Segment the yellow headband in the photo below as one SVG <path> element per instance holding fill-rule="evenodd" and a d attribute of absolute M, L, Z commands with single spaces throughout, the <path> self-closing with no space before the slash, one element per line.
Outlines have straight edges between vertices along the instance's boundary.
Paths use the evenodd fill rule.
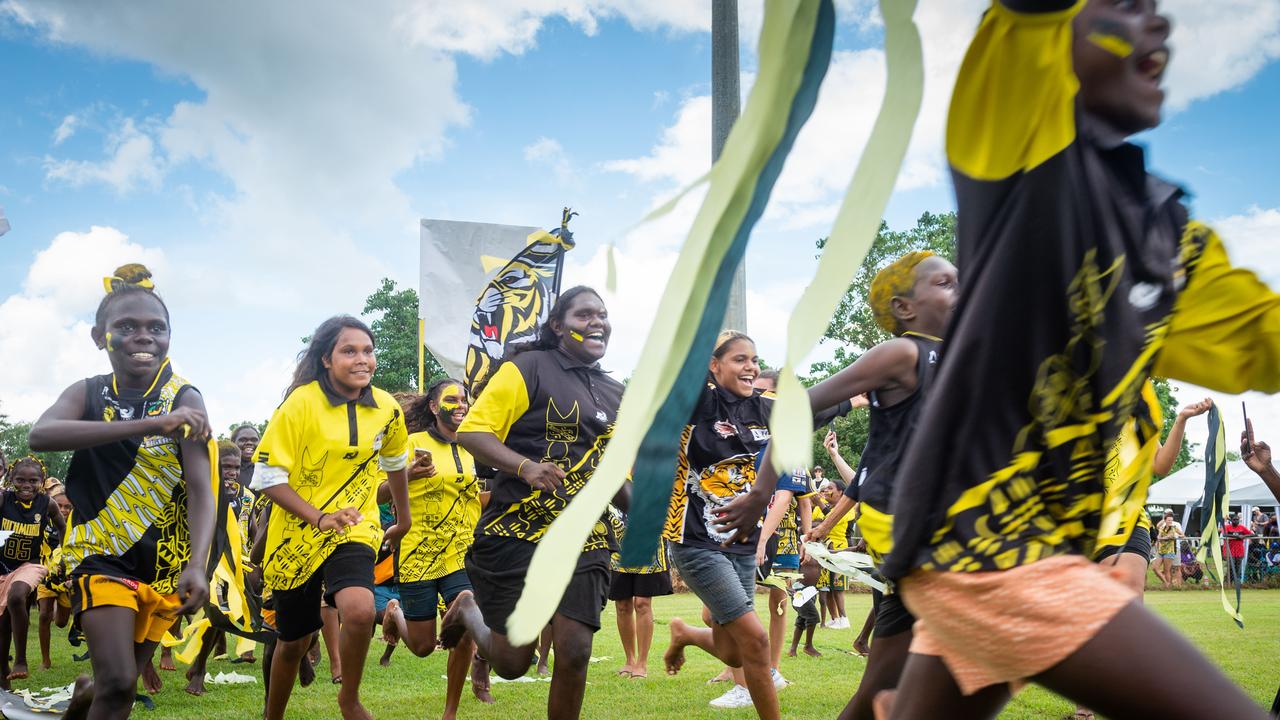
<path fill-rule="evenodd" d="M 893 335 L 900 335 L 903 330 L 892 310 L 892 301 L 894 297 L 909 296 L 915 284 L 915 267 L 926 258 L 934 256 L 933 252 L 921 251 L 908 253 L 879 271 L 871 283 L 868 296 L 868 303 L 878 326 Z"/>

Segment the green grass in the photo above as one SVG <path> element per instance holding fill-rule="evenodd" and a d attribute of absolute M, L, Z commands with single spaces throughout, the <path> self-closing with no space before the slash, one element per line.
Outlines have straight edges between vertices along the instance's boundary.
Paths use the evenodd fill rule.
<path fill-rule="evenodd" d="M 614 675 L 623 658 L 611 604 L 605 613 L 603 630 L 596 635 L 594 655 L 603 659 L 590 666 L 583 718 L 754 718 L 752 710 L 715 710 L 706 703 L 726 689 L 724 685 L 708 686 L 703 683 L 720 670 L 715 660 L 692 648 L 684 672 L 673 678 L 662 674 L 661 655 L 667 644 L 667 623 L 671 617 L 697 618 L 701 607 L 694 596 L 687 594 L 658 599 L 654 607 L 658 618 L 649 679 L 627 680 Z M 1280 591 L 1247 590 L 1242 604 L 1247 630 L 1238 630 L 1222 610 L 1217 592 L 1148 592 L 1147 604 L 1183 632 L 1261 705 L 1269 706 L 1280 679 L 1280 646 L 1267 640 L 1271 629 L 1280 626 Z M 834 718 L 852 694 L 866 661 L 847 653 L 856 630 L 819 630 L 815 642 L 825 657 L 783 658 L 781 671 L 794 684 L 779 694 L 784 718 Z M 384 645 L 374 640 L 363 688 L 364 703 L 379 720 L 437 718 L 444 702 L 444 654 L 418 659 L 398 649 L 389 668 L 377 667 L 376 660 Z M 182 673 L 162 673 L 166 687 L 156 698 L 159 707 L 153 715 L 139 709 L 134 717 L 190 720 L 258 718 L 261 711 L 261 685 L 210 686 L 210 693 L 197 699 L 182 692 Z M 465 690 L 460 716 L 469 719 L 520 720 L 545 716 L 547 683 L 493 683 L 496 706 L 482 706 Z M 336 686 L 329 683 L 327 661 L 320 666 L 316 685 L 295 689 L 289 717 L 315 719 L 336 717 Z M 1030 687 L 1014 699 L 1001 718 L 1054 718 L 1070 714 L 1069 703 L 1040 688 Z M 88 663 L 73 663 L 64 637 L 55 637 L 53 670 L 35 672 L 30 680 L 15 682 L 16 687 L 38 688 L 70 682 L 76 672 L 86 671 Z M 870 595 L 851 593 L 847 599 L 849 615 L 857 625 L 869 607 Z M 230 670 L 258 675 L 260 666 L 230 665 L 225 660 L 210 663 L 211 673 Z M 32 658 L 39 657 L 34 636 L 31 640 Z"/>

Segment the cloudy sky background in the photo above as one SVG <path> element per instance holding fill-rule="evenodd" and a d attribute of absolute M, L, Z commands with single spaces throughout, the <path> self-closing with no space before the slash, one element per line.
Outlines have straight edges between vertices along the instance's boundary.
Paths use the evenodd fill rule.
<path fill-rule="evenodd" d="M 710 155 L 710 4 L 671 0 L 504 0 L 462 4 L 437 0 L 363 4 L 302 2 L 96 2 L 0 0 L 0 200 L 13 226 L 0 247 L 0 414 L 33 420 L 71 380 L 108 370 L 87 334 L 104 275 L 121 262 L 142 260 L 151 267 L 174 316 L 173 362 L 204 391 L 215 426 L 267 416 L 279 399 L 303 337 L 331 313 L 356 312 L 382 276 L 417 285 L 418 220 L 427 217 L 552 227 L 563 204 L 581 211 L 565 282 L 604 285 L 604 244 L 618 242 L 620 284 L 610 303 L 616 332 L 606 364 L 620 375 L 630 374 L 699 197 L 693 195 L 668 217 L 622 237 L 645 212 L 706 171 Z M 1146 137 L 1151 167 L 1192 190 L 1195 214 L 1217 225 L 1237 260 L 1280 288 L 1280 133 L 1280 4 L 1272 0 L 1165 0 L 1175 25 L 1166 123 Z M 786 318 L 815 267 L 813 241 L 827 232 L 884 92 L 881 25 L 870 0 L 838 1 L 837 50 L 814 116 L 800 136 L 748 252 L 748 326 L 766 360 L 782 356 Z M 886 220 L 895 228 L 908 228 L 921 213 L 953 208 L 941 150 L 945 111 L 956 68 L 985 3 L 980 0 L 922 0 L 917 15 L 926 50 L 926 101 Z M 741 0 L 743 94 L 752 82 L 762 3 Z M 1260 436 L 1280 438 L 1280 400 L 1249 397 Z M 1228 431 L 1240 432 L 1238 402 L 1227 406 Z M 1187 403 L 1205 393 L 1188 387 L 1179 394 Z"/>

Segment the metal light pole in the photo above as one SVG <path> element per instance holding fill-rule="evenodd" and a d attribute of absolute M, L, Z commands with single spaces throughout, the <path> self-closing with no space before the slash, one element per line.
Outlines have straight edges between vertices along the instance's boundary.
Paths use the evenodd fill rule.
<path fill-rule="evenodd" d="M 712 162 L 718 160 L 731 128 L 740 113 L 738 14 L 737 0 L 712 0 Z M 747 331 L 745 284 L 745 257 L 736 270 L 724 318 L 724 328 Z"/>

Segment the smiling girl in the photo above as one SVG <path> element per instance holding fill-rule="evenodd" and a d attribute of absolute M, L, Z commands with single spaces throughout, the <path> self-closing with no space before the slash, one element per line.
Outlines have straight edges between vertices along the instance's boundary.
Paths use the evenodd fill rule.
<path fill-rule="evenodd" d="M 394 548 L 412 525 L 407 492 L 407 431 L 401 408 L 392 396 L 370 384 L 376 368 L 373 333 L 352 316 L 336 316 L 320 324 L 300 359 L 284 401 L 275 411 L 257 448 L 252 488 L 266 495 L 277 506 L 267 526 L 263 577 L 274 598 L 277 633 L 266 712 L 267 720 L 283 719 L 301 660 L 313 632 L 322 628 L 321 598 L 337 609 L 341 617 L 340 646 L 344 675 L 337 701 L 345 720 L 364 720 L 371 717 L 359 702 L 359 689 L 375 617 L 373 572 L 376 548 L 382 543 Z M 398 522 L 382 531 L 375 492 L 386 477 Z"/>
<path fill-rule="evenodd" d="M 188 381 L 174 373 L 169 362 L 170 328 L 168 308 L 154 291 L 149 270 L 140 265 L 125 265 L 104 281 L 108 292 L 98 306 L 91 335 L 98 348 L 106 352 L 113 372 L 76 382 L 35 422 L 28 439 L 33 451 L 74 450 L 65 485 L 75 511 L 63 543 L 63 557 L 71 579 L 73 610 L 88 642 L 94 677 L 90 716 L 97 718 L 127 718 L 134 702 L 138 675 L 161 638 L 179 616 L 199 609 L 209 596 L 205 570 L 213 532 L 214 510 L 210 475 L 209 424 L 201 395 Z M 90 694 L 82 689 L 71 703 L 79 709 Z"/>
<path fill-rule="evenodd" d="M 499 675 L 510 680 L 525 674 L 532 660 L 536 645 L 512 646 L 507 637 L 506 621 L 524 588 L 530 561 L 547 528 L 587 483 L 612 434 L 623 386 L 599 368 L 612 332 L 606 307 L 594 289 L 578 286 L 564 292 L 553 307 L 533 349 L 521 352 L 500 366 L 458 429 L 458 442 L 479 461 L 498 470 L 490 497 L 475 532 L 475 541 L 466 555 L 466 573 L 475 591 L 460 591 L 443 620 L 441 634 L 443 647 L 454 647 L 466 631 Z M 598 631 L 610 581 L 610 550 L 616 543 L 602 520 L 586 540 L 575 573 L 551 621 L 556 656 L 548 704 L 549 718 L 577 718 L 580 713 L 594 633 Z M 630 491 L 625 486 L 613 500 L 625 508 Z"/>

